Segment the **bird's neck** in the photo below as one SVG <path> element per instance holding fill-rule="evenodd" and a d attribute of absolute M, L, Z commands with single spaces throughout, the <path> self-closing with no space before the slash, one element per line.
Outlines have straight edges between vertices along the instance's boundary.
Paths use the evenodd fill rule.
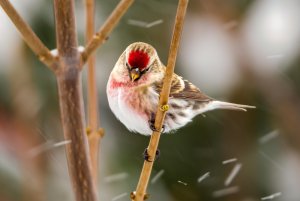
<path fill-rule="evenodd" d="M 131 81 L 126 75 L 126 78 L 118 79 L 118 77 L 112 76 L 111 75 L 110 82 L 110 87 L 111 89 L 124 88 L 128 88 L 126 89 L 141 87 L 147 84 L 147 78 L 145 77 L 141 77 L 141 79 L 137 81 Z"/>

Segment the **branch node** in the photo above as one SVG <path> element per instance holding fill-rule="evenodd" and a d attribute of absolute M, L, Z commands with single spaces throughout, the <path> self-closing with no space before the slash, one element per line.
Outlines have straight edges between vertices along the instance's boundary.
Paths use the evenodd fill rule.
<path fill-rule="evenodd" d="M 50 51 L 51 55 L 54 57 L 58 57 L 58 50 L 56 49 L 54 49 Z"/>
<path fill-rule="evenodd" d="M 134 191 L 130 193 L 130 197 L 133 201 L 135 199 L 136 195 L 136 191 Z"/>
<path fill-rule="evenodd" d="M 79 53 L 83 53 L 85 49 L 83 46 L 78 46 L 78 48 L 77 49 Z"/>
<path fill-rule="evenodd" d="M 88 137 L 92 132 L 92 131 L 91 127 L 87 127 L 86 129 L 86 133 Z"/>
<path fill-rule="evenodd" d="M 147 192 L 144 196 L 144 200 L 147 200 L 150 196 Z"/>
<path fill-rule="evenodd" d="M 104 132 L 105 133 L 103 128 L 99 128 L 95 133 L 98 135 L 102 138 L 104 136 Z M 89 136 L 95 131 L 92 131 L 91 127 L 87 127 L 86 130 L 87 137 L 88 136 Z"/>
<path fill-rule="evenodd" d="M 165 112 L 169 110 L 169 105 L 167 104 L 163 105 L 160 107 L 161 112 L 162 111 Z"/>
<path fill-rule="evenodd" d="M 104 137 L 105 133 L 104 129 L 103 128 L 99 128 L 97 132 L 97 133 L 101 138 Z"/>
<path fill-rule="evenodd" d="M 101 38 L 100 33 L 96 33 L 93 37 L 93 39 L 98 40 Z"/>
<path fill-rule="evenodd" d="M 42 55 L 38 56 L 38 59 L 42 62 L 44 62 L 46 59 L 46 57 Z"/>

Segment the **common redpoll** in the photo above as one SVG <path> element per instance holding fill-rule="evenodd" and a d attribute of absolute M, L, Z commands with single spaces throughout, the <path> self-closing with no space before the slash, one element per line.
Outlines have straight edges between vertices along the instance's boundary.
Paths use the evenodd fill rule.
<path fill-rule="evenodd" d="M 118 60 L 111 72 L 107 86 L 107 91 L 108 101 L 111 109 L 117 118 L 131 131 L 146 135 L 151 135 L 154 129 L 154 120 L 160 93 L 166 68 L 160 60 L 155 49 L 149 44 L 141 42 L 135 42 L 127 47 Z M 192 120 L 196 115 L 215 109 L 226 109 L 246 111 L 246 108 L 255 108 L 254 106 L 244 105 L 218 101 L 204 94 L 193 84 L 174 73 L 171 88 L 168 105 L 170 110 L 167 111 L 164 123 L 164 132 L 168 132 L 173 131 L 182 127 Z"/>

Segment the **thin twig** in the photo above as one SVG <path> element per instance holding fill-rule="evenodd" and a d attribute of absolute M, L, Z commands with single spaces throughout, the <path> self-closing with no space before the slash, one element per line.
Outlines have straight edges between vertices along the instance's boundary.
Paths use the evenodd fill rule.
<path fill-rule="evenodd" d="M 60 69 L 57 75 L 57 80 L 59 92 L 59 98 L 62 122 L 63 129 L 65 140 L 71 140 L 71 143 L 66 145 L 66 153 L 68 161 L 68 166 L 75 197 L 77 201 L 96 201 L 97 197 L 96 188 L 92 176 L 87 137 L 85 130 L 85 125 L 83 101 L 81 81 L 80 62 L 80 56 L 77 50 L 77 39 L 75 23 L 74 6 L 74 0 L 54 0 L 54 8 L 56 29 L 57 45 Z"/>
<path fill-rule="evenodd" d="M 86 62 L 90 55 L 92 55 L 99 46 L 103 44 L 108 37 L 111 32 L 120 20 L 123 15 L 125 14 L 129 7 L 133 2 L 135 0 L 121 0 L 121 1 L 114 10 L 103 25 L 98 31 L 92 38 L 87 45 L 82 53 L 82 65 Z"/>
<path fill-rule="evenodd" d="M 176 58 L 183 26 L 184 19 L 188 2 L 188 0 L 179 0 L 175 22 L 175 25 L 173 31 L 173 35 L 171 43 L 170 48 L 167 66 L 166 72 L 163 83 L 163 87 L 161 93 L 155 120 L 155 126 L 156 130 L 161 130 L 164 119 L 165 118 L 166 110 L 163 110 L 162 107 L 167 105 L 170 91 L 173 74 L 175 66 Z M 131 199 L 134 201 L 142 201 L 145 199 L 146 191 L 151 173 L 153 165 L 154 158 L 158 145 L 160 137 L 160 132 L 154 131 L 151 136 L 148 148 L 148 153 L 150 157 L 151 162 L 145 161 L 143 167 L 137 187 L 136 192 L 131 195 Z"/>
<path fill-rule="evenodd" d="M 56 59 L 50 52 L 49 50 L 36 35 L 26 22 L 23 19 L 8 0 L 0 0 L 0 4 L 3 9 L 21 34 L 24 40 L 27 44 L 38 57 L 40 60 L 42 62 L 52 70 L 55 71 L 57 70 Z"/>
<path fill-rule="evenodd" d="M 92 163 L 92 174 L 96 185 L 97 185 L 98 171 L 98 157 L 99 143 L 100 137 L 104 134 L 98 132 L 99 117 L 98 112 L 98 107 L 97 88 L 96 81 L 95 56 L 91 55 L 87 61 L 88 65 L 87 81 L 88 81 L 87 87 L 88 91 L 88 138 L 90 151 L 90 155 Z M 94 26 L 95 4 L 95 0 L 85 0 L 86 12 L 86 41 L 89 41 L 93 37 L 94 31 Z"/>

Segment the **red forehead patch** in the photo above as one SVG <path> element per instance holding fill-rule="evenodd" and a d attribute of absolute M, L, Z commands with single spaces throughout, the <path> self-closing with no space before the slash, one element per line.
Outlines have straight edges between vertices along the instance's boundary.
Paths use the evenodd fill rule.
<path fill-rule="evenodd" d="M 137 50 L 133 51 L 132 51 L 129 53 L 128 62 L 131 67 L 137 67 L 141 69 L 146 68 L 148 64 L 150 59 L 148 55 L 148 54 L 143 51 Z"/>

